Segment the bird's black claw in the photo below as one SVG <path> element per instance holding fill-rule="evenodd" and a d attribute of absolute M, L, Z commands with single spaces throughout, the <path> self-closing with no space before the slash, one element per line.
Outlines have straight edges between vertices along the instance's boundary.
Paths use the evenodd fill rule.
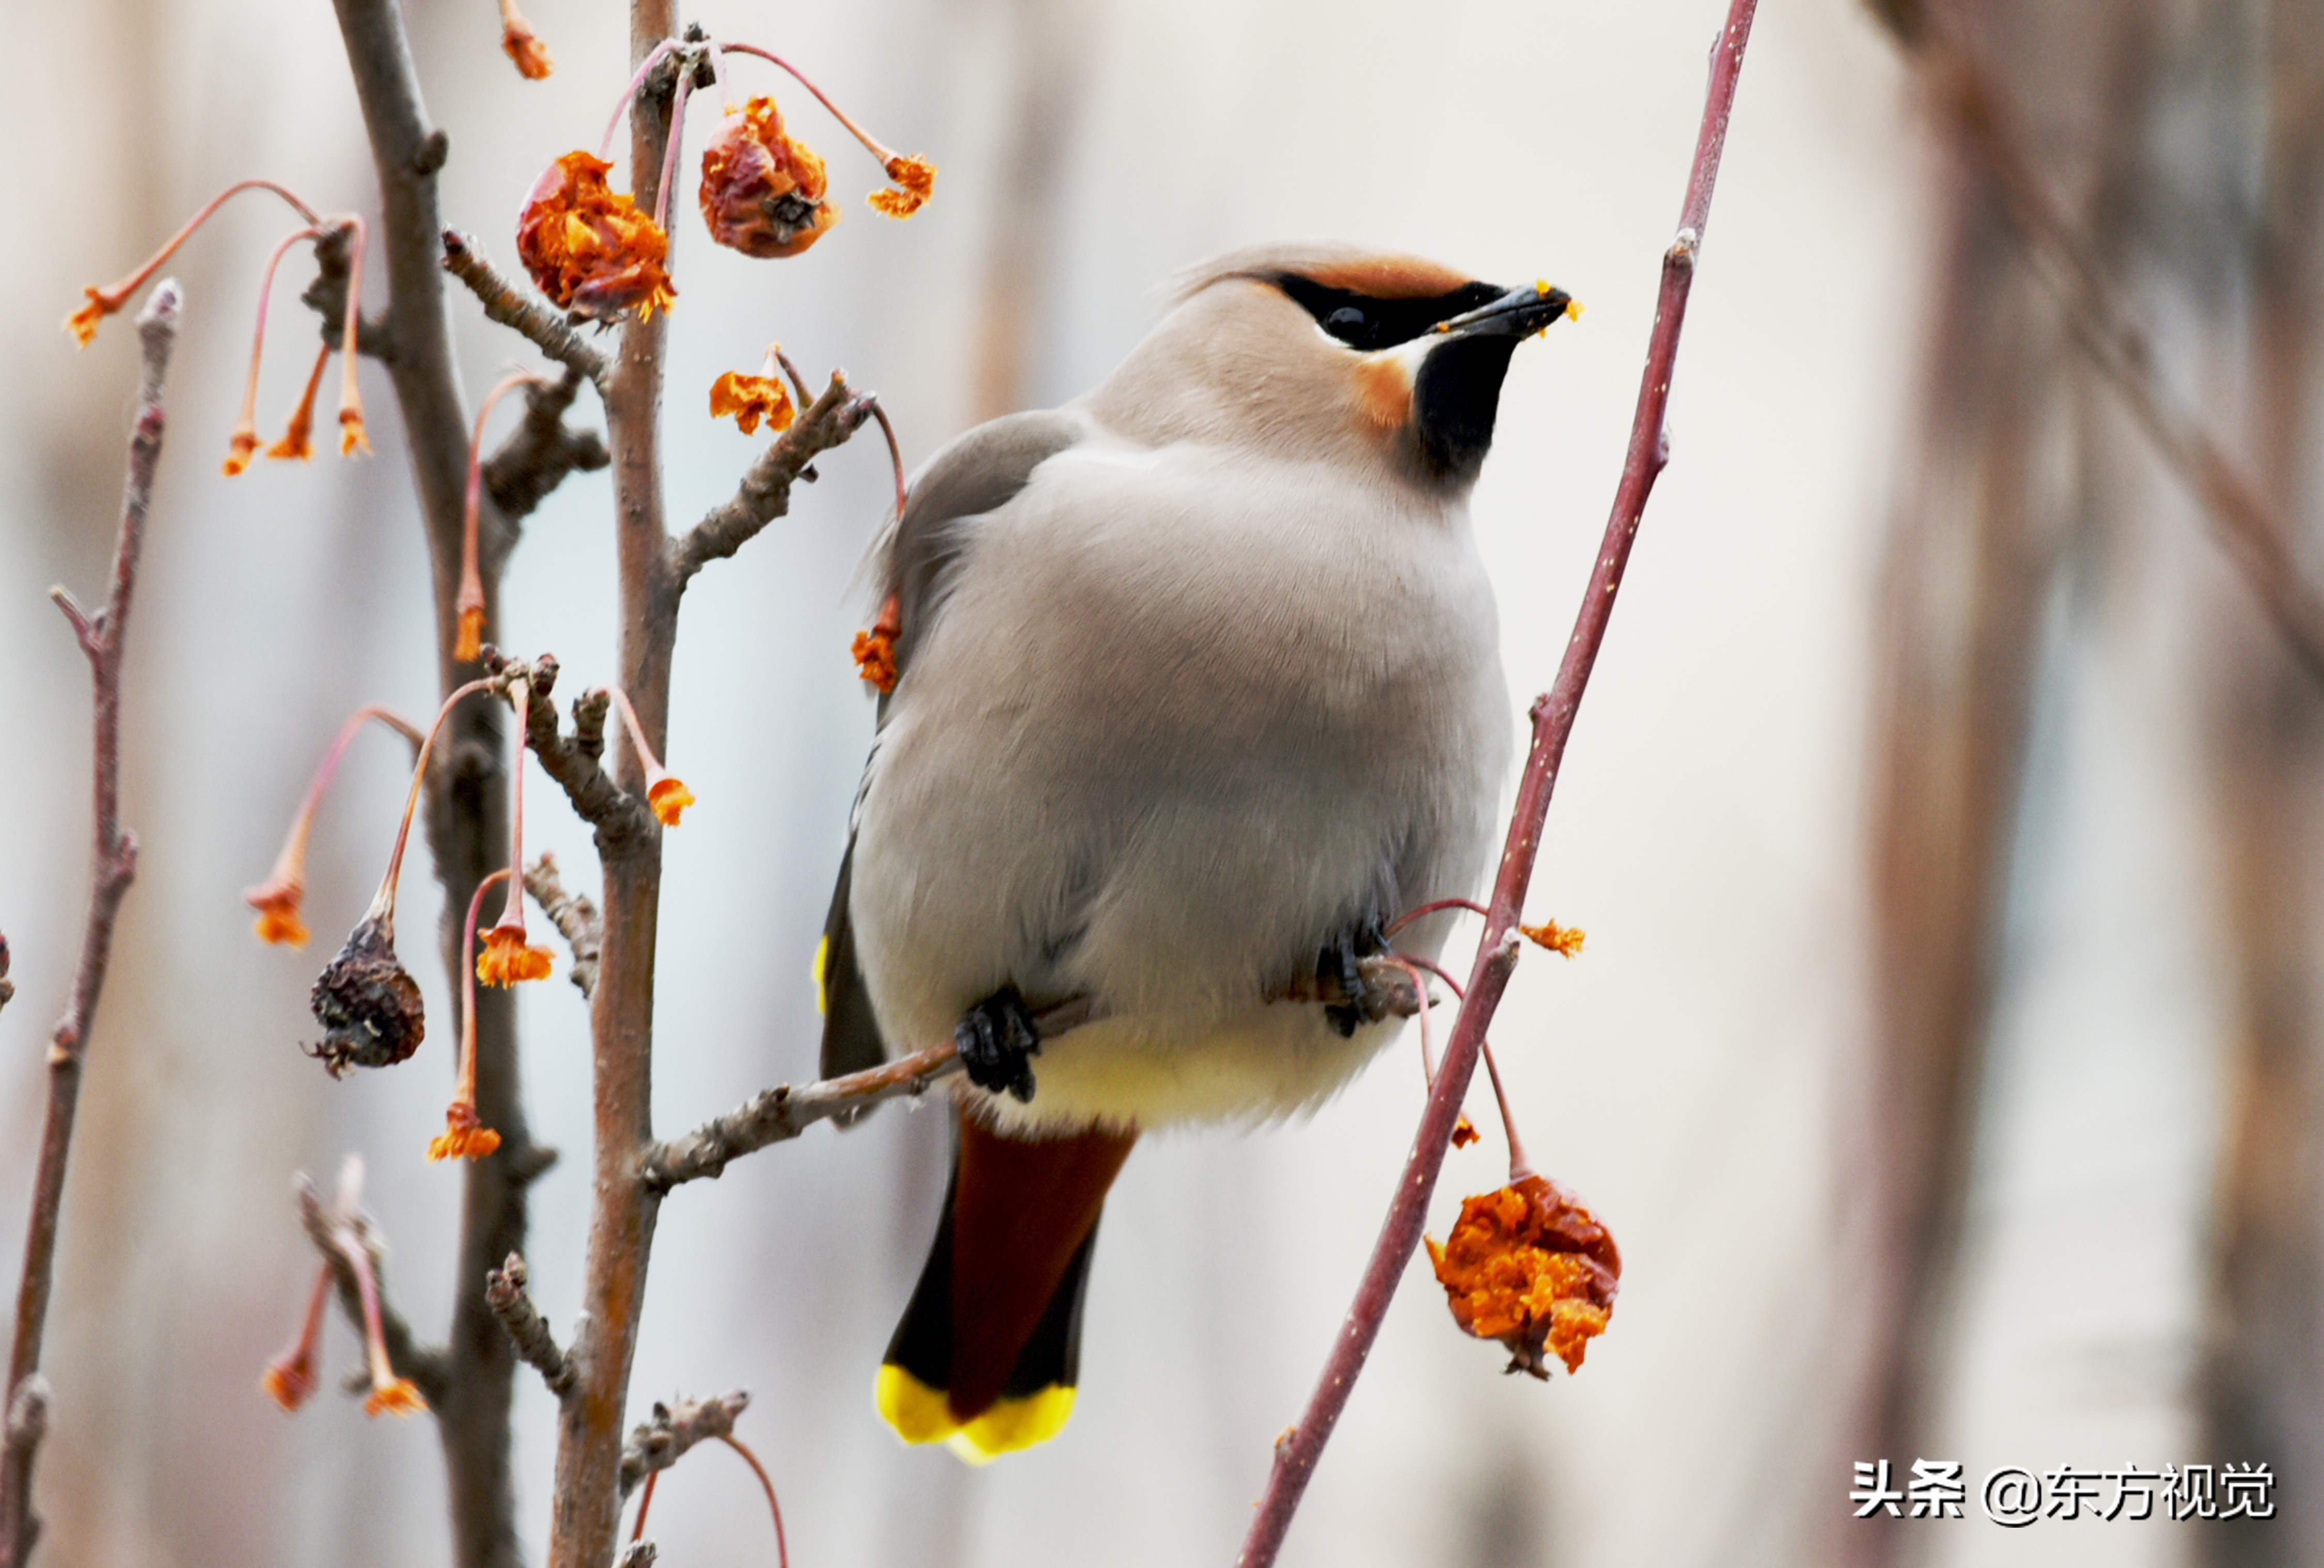
<path fill-rule="evenodd" d="M 1375 918 L 1342 934 L 1320 951 L 1316 967 L 1317 994 L 1325 1000 L 1325 1019 L 1342 1038 L 1351 1038 L 1360 1025 L 1378 1021 L 1387 1013 L 1384 1000 L 1375 996 L 1360 966 L 1360 959 L 1385 950 L 1387 944 L 1381 923 Z"/>
<path fill-rule="evenodd" d="M 1005 987 L 971 1008 L 955 1027 L 955 1046 L 968 1077 L 974 1085 L 991 1093 L 1006 1093 L 1020 1102 L 1029 1102 L 1036 1090 L 1029 1058 L 1039 1052 L 1039 1036 L 1033 1019 L 1014 985 Z"/>

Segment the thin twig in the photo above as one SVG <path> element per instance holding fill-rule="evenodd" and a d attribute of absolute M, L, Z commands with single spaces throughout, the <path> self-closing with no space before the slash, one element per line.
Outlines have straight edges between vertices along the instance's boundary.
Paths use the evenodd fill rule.
<path fill-rule="evenodd" d="M 485 260 L 469 237 L 446 227 L 441 234 L 442 266 L 475 296 L 488 318 L 519 333 L 548 355 L 587 379 L 604 395 L 610 370 L 605 355 L 581 336 L 553 306 L 512 284 Z"/>
<path fill-rule="evenodd" d="M 809 1126 L 844 1112 L 862 1111 L 886 1100 L 920 1094 L 932 1084 L 960 1070 L 954 1046 L 949 1042 L 872 1068 L 796 1087 L 781 1084 L 759 1093 L 736 1110 L 706 1123 L 675 1140 L 652 1146 L 640 1165 L 640 1177 L 652 1191 L 662 1192 L 685 1182 L 720 1176 L 731 1160 L 800 1135 Z"/>
<path fill-rule="evenodd" d="M 529 1296 L 527 1268 L 521 1257 L 512 1252 L 501 1268 L 486 1276 L 485 1302 L 506 1330 L 520 1357 L 538 1370 L 549 1390 L 561 1398 L 572 1390 L 576 1379 L 566 1352 L 557 1344 L 549 1327 Z"/>
<path fill-rule="evenodd" d="M 793 423 L 755 462 L 733 498 L 711 512 L 686 535 L 669 543 L 671 570 L 679 589 L 709 560 L 729 558 L 775 519 L 787 514 L 791 489 L 816 457 L 844 443 L 876 410 L 874 401 L 853 393 L 843 374 L 835 372 L 825 390 L 804 408 Z"/>
<path fill-rule="evenodd" d="M 735 1421 L 750 1403 L 748 1391 L 739 1389 L 712 1399 L 681 1401 L 674 1407 L 657 1401 L 648 1420 L 634 1428 L 621 1453 L 618 1489 L 623 1498 L 650 1474 L 670 1467 L 692 1447 L 704 1441 L 730 1436 Z"/>
<path fill-rule="evenodd" d="M 601 854 L 620 854 L 654 832 L 652 813 L 638 796 L 622 789 L 601 767 L 604 725 L 610 698 L 603 689 L 591 689 L 574 702 L 575 734 L 569 738 L 561 733 L 553 706 L 544 700 L 527 705 L 525 742 L 541 761 L 544 770 L 563 789 L 576 813 L 592 825 Z M 531 667 L 553 681 L 557 667 L 554 659 L 545 655 Z M 604 927 L 600 920 L 593 958 L 602 952 Z M 594 995 L 594 973 L 588 985 Z"/>
<path fill-rule="evenodd" d="M 1757 0 L 1734 0 L 1714 48 L 1709 86 L 1678 233 L 1664 257 L 1656 310 L 1626 459 L 1609 521 L 1555 683 L 1532 708 L 1533 740 L 1469 985 L 1408 1158 L 1356 1296 L 1297 1426 L 1277 1443 L 1272 1471 L 1238 1561 L 1239 1568 L 1267 1568 L 1275 1562 L 1308 1481 L 1370 1353 L 1394 1292 L 1416 1250 L 1445 1154 L 1489 1026 L 1517 961 L 1518 924 L 1562 758 L 1603 638 L 1637 530 L 1652 488 L 1668 457 L 1665 414 L 1677 347 Z"/>
<path fill-rule="evenodd" d="M 345 1236 L 351 1233 L 368 1256 L 376 1287 L 383 1340 L 393 1371 L 417 1387 L 432 1410 L 439 1413 L 455 1383 L 450 1360 L 443 1351 L 420 1346 L 403 1315 L 388 1300 L 383 1268 L 383 1252 L 374 1223 L 365 1213 L 339 1214 L 325 1203 L 310 1178 L 302 1173 L 294 1177 L 294 1193 L 303 1227 L 324 1261 L 329 1265 L 342 1310 L 360 1335 L 364 1323 L 360 1282 L 344 1250 Z"/>
<path fill-rule="evenodd" d="M 5 1434 L 0 1440 L 0 1562 L 19 1568 L 28 1560 L 39 1526 L 31 1506 L 31 1482 L 37 1445 L 45 1429 L 46 1396 L 37 1379 L 54 1272 L 59 1221 L 85 1055 L 106 973 L 118 911 L 134 876 L 137 843 L 119 823 L 121 675 L 124 638 L 165 423 L 161 397 L 179 322 L 181 295 L 173 279 L 156 285 L 137 318 L 143 369 L 107 600 L 93 617 L 81 611 L 61 586 L 52 591 L 90 665 L 93 703 L 91 891 L 71 1000 L 51 1036 L 46 1112 L 37 1163 L 7 1380 Z"/>
<path fill-rule="evenodd" d="M 2009 106 L 1941 7 L 1932 5 L 1918 36 L 1936 97 L 1950 114 L 2041 276 L 2064 306 L 2070 338 L 2121 398 L 2163 461 L 2197 495 L 2228 557 L 2310 677 L 2324 681 L 2324 598 L 2308 580 L 2292 549 L 2292 529 L 2194 415 L 2171 399 L 2159 384 L 2151 340 L 2099 259 L 2043 185 L 2028 155 Z"/>
<path fill-rule="evenodd" d="M 572 955 L 571 980 L 586 997 L 593 996 L 603 937 L 602 919 L 595 906 L 586 894 L 569 891 L 564 887 L 553 855 L 545 851 L 523 873 L 526 890 L 566 938 Z"/>

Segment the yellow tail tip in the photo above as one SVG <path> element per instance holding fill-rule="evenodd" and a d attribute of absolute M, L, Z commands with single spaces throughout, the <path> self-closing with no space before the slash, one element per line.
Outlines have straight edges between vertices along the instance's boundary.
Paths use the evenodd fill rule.
<path fill-rule="evenodd" d="M 829 1010 L 829 973 L 830 940 L 827 934 L 819 939 L 813 962 L 813 975 L 819 1014 L 828 1015 Z"/>
<path fill-rule="evenodd" d="M 882 1418 L 908 1445 L 943 1442 L 963 1462 L 981 1466 L 1004 1454 L 1034 1446 L 1058 1434 L 1071 1416 L 1076 1392 L 1072 1386 L 1054 1385 L 1022 1398 L 1005 1398 L 964 1424 L 951 1412 L 945 1391 L 928 1387 L 900 1366 L 882 1364 L 875 1380 L 875 1404 Z"/>

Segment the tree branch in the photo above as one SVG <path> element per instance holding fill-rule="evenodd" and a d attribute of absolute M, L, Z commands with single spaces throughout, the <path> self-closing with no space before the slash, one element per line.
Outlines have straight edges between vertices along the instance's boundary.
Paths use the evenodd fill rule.
<path fill-rule="evenodd" d="M 787 1084 L 765 1090 L 733 1111 L 707 1122 L 679 1138 L 650 1148 L 640 1162 L 639 1177 L 658 1194 L 686 1182 L 720 1176 L 729 1161 L 799 1135 L 815 1123 L 847 1112 L 859 1111 L 887 1100 L 921 1094 L 928 1085 L 960 1070 L 954 1046 L 948 1043 L 870 1069 L 794 1088 Z"/>
<path fill-rule="evenodd" d="M 595 904 L 584 894 L 565 890 L 554 857 L 545 851 L 523 873 L 527 891 L 567 940 L 572 955 L 571 979 L 586 998 L 593 996 L 603 937 L 602 921 Z"/>
<path fill-rule="evenodd" d="M 385 366 L 394 384 L 429 553 L 439 687 L 446 695 L 474 676 L 475 668 L 456 659 L 469 421 L 453 364 L 442 270 L 437 178 L 449 153 L 446 134 L 429 125 L 396 0 L 333 0 L 371 147 L 383 204 L 378 248 L 388 276 Z M 466 1162 L 455 1294 L 446 1349 L 448 1387 L 436 1408 L 445 1459 L 456 1568 L 523 1568 L 515 1525 L 510 1417 L 516 1365 L 512 1349 L 476 1286 L 497 1262 L 527 1244 L 527 1180 L 542 1167 L 546 1154 L 531 1143 L 521 1091 L 512 997 L 489 987 L 475 997 L 476 1112 L 503 1140 L 494 1158 Z M 458 920 L 480 881 L 503 864 L 508 835 L 507 757 L 500 708 L 482 703 L 462 705 L 447 723 L 444 762 L 429 779 L 426 825 L 436 875 L 445 892 L 438 947 L 456 998 L 466 963 Z M 481 562 L 486 624 L 499 624 L 500 555 Z M 486 512 L 487 538 L 508 538 L 509 525 Z"/>
<path fill-rule="evenodd" d="M 622 1451 L 619 1473 L 619 1490 L 624 1499 L 648 1474 L 669 1468 L 692 1447 L 704 1441 L 731 1436 L 735 1421 L 750 1403 L 747 1391 L 738 1389 L 718 1397 L 704 1400 L 684 1400 L 674 1408 L 657 1401 L 649 1420 L 635 1426 Z"/>
<path fill-rule="evenodd" d="M 485 1301 L 506 1331 L 519 1356 L 539 1371 L 549 1391 L 561 1398 L 571 1392 L 576 1378 L 565 1351 L 558 1346 L 548 1325 L 527 1292 L 528 1276 L 523 1259 L 512 1252 L 501 1268 L 487 1275 Z"/>
<path fill-rule="evenodd" d="M 1929 5 L 1910 42 L 1921 55 L 1934 92 L 1978 161 L 2039 275 L 2064 306 L 2071 340 L 2121 398 L 2163 461 L 2198 496 L 2227 554 L 2310 678 L 2324 681 L 2324 598 L 2307 579 L 2291 547 L 2293 530 L 2195 417 L 2170 399 L 2158 383 L 2150 337 L 2076 227 L 2044 188 L 2027 153 L 2009 106 L 1941 5 Z"/>
<path fill-rule="evenodd" d="M 634 1177 L 640 1158 L 650 1146 L 654 964 L 661 868 L 659 827 L 649 820 L 626 833 L 601 822 L 596 835 L 602 866 L 603 944 L 591 1014 L 594 1179 L 581 1313 L 572 1353 L 579 1381 L 559 1413 L 548 1568 L 603 1568 L 615 1554 L 619 1524 L 622 1421 L 642 1310 L 659 1199 Z M 671 568 L 663 497 L 659 427 L 667 314 L 627 321 L 604 399 L 614 487 L 619 597 L 619 680 L 651 749 L 664 755 L 678 593 Z M 632 191 L 641 208 L 653 208 L 672 125 L 674 68 L 647 80 L 630 106 Z M 674 0 L 632 0 L 631 58 L 641 64 L 675 31 Z M 636 813 L 644 785 L 635 747 L 622 750 L 619 778 Z"/>
<path fill-rule="evenodd" d="M 545 300 L 530 295 L 503 276 L 484 258 L 469 237 L 447 227 L 441 232 L 442 267 L 475 295 L 487 318 L 518 332 L 550 357 L 588 380 L 603 396 L 608 386 L 609 367 L 605 356 Z"/>
<path fill-rule="evenodd" d="M 23 1568 L 39 1530 L 30 1500 L 33 1462 L 46 1424 L 46 1388 L 38 1374 L 51 1291 L 62 1195 L 86 1051 L 106 978 L 119 909 L 134 876 L 137 844 L 119 824 L 121 669 L 125 632 L 166 420 L 161 397 L 179 322 L 181 295 L 173 279 L 156 285 L 137 318 L 143 368 L 107 601 L 94 617 L 82 614 L 60 588 L 56 592 L 90 666 L 93 696 L 91 892 L 71 998 L 51 1037 L 46 1112 L 37 1161 L 7 1379 L 5 1431 L 0 1437 L 0 1563 Z M 0 948 L 0 974 L 5 972 L 5 948 Z"/>
<path fill-rule="evenodd" d="M 295 1178 L 294 1190 L 303 1228 L 332 1272 L 336 1291 L 344 1313 L 359 1335 L 364 1332 L 361 1291 L 355 1270 L 342 1249 L 340 1231 L 349 1232 L 368 1256 L 375 1284 L 384 1343 L 396 1375 L 410 1379 L 439 1417 L 453 1391 L 456 1371 L 446 1351 L 421 1347 L 404 1316 L 389 1301 L 383 1270 L 383 1251 L 372 1220 L 361 1213 L 339 1214 L 325 1204 L 312 1181 L 302 1173 Z"/>
<path fill-rule="evenodd" d="M 612 457 L 595 431 L 569 429 L 562 421 L 586 377 L 569 365 L 557 381 L 536 383 L 526 389 L 527 413 L 519 426 L 482 466 L 483 485 L 504 520 L 512 522 L 529 515 L 573 472 L 592 472 L 606 468 Z M 507 546 L 514 545 L 513 529 L 503 531 Z"/>
<path fill-rule="evenodd" d="M 621 856 L 653 837 L 652 812 L 637 795 L 618 786 L 601 768 L 604 725 L 611 698 L 602 688 L 593 688 L 574 700 L 575 732 L 570 740 L 561 733 L 553 706 L 545 699 L 559 669 L 553 656 L 543 655 L 530 664 L 536 700 L 528 705 L 525 742 L 540 759 L 545 770 L 564 790 L 577 815 L 593 826 L 601 856 Z M 605 927 L 598 920 L 596 950 L 601 952 Z M 586 988 L 594 994 L 595 971 Z"/>
<path fill-rule="evenodd" d="M 1277 1446 L 1268 1482 L 1238 1560 L 1239 1568 L 1267 1568 L 1275 1562 L 1308 1481 L 1376 1339 L 1390 1300 L 1417 1247 L 1441 1168 L 1486 1032 L 1515 964 L 1518 924 L 1565 745 L 1591 674 L 1646 500 L 1668 455 L 1665 416 L 1676 352 L 1757 0 L 1734 0 L 1712 55 L 1710 82 L 1678 234 L 1664 257 L 1658 301 L 1626 458 L 1609 521 L 1555 683 L 1532 708 L 1533 739 L 1470 983 L 1408 1158 L 1358 1292 L 1302 1417 Z"/>
<path fill-rule="evenodd" d="M 871 398 L 853 394 L 842 374 L 835 372 L 826 388 L 754 463 L 733 498 L 710 512 L 687 534 L 669 544 L 670 571 L 679 591 L 708 560 L 730 558 L 772 521 L 788 513 L 791 486 L 806 475 L 815 457 L 845 442 L 872 414 L 876 405 Z"/>

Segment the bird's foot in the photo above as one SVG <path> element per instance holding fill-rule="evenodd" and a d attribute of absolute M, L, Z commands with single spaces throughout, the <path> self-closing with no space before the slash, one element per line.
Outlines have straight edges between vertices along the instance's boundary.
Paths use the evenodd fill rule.
<path fill-rule="evenodd" d="M 1368 981 L 1360 961 L 1386 949 L 1387 942 L 1380 921 L 1370 918 L 1358 927 L 1341 934 L 1319 953 L 1316 967 L 1316 994 L 1324 1003 L 1325 1018 L 1342 1038 L 1351 1038 L 1360 1025 L 1379 1021 L 1388 1010 L 1388 989 Z"/>
<path fill-rule="evenodd" d="M 1020 1102 L 1030 1102 L 1036 1085 L 1028 1058 L 1039 1053 L 1040 1037 L 1035 1021 L 1018 989 L 1010 984 L 968 1009 L 955 1027 L 954 1042 L 967 1075 L 973 1084 L 991 1093 L 1006 1093 Z"/>

